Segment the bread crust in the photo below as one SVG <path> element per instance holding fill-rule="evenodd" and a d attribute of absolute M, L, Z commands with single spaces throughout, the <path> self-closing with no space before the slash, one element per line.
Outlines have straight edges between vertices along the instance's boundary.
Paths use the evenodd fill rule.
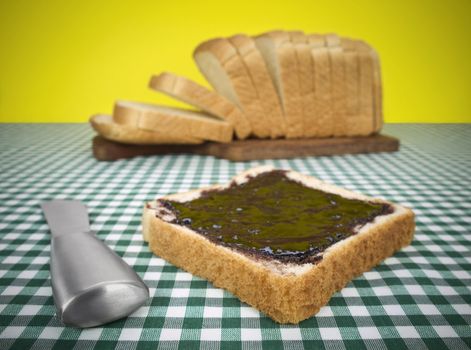
<path fill-rule="evenodd" d="M 152 76 L 149 82 L 149 88 L 166 94 L 200 109 L 221 119 L 226 120 L 233 125 L 236 135 L 240 139 L 244 139 L 248 137 L 251 130 L 250 125 L 246 117 L 243 113 L 237 106 L 221 95 L 204 87 L 189 79 L 169 72 L 164 72 L 160 74 Z"/>
<path fill-rule="evenodd" d="M 158 144 L 201 144 L 203 140 L 192 137 L 182 137 L 177 131 L 173 134 L 169 133 L 164 133 L 156 131 L 150 131 L 142 130 L 132 126 L 119 124 L 115 123 L 110 115 L 102 115 L 98 114 L 90 117 L 89 121 L 94 130 L 96 130 L 103 138 L 113 141 L 129 144 L 145 145 Z"/>
<path fill-rule="evenodd" d="M 371 198 L 322 182 L 318 179 L 297 173 L 289 170 L 286 176 L 307 186 L 338 194 L 345 197 L 390 204 L 395 209 L 392 214 L 377 217 L 374 221 L 363 226 L 356 234 L 336 243 L 323 252 L 322 260 L 315 264 L 292 264 L 257 258 L 242 253 L 233 249 L 216 244 L 187 228 L 169 222 L 172 218 L 162 214 L 157 201 L 151 202 L 145 206 L 143 216 L 143 236 L 153 252 L 175 265 L 212 282 L 215 286 L 227 289 L 243 301 L 258 309 L 276 321 L 282 323 L 297 323 L 317 313 L 329 300 L 332 294 L 344 287 L 353 278 L 373 267 L 402 247 L 408 245 L 412 240 L 415 226 L 413 213 L 410 209 L 378 199 Z M 203 190 L 227 188 L 226 184 L 164 197 L 172 200 L 187 201 L 198 197 Z M 270 167 L 259 167 L 247 171 L 236 176 L 233 180 L 237 183 L 247 182 L 249 177 L 274 169 Z"/>

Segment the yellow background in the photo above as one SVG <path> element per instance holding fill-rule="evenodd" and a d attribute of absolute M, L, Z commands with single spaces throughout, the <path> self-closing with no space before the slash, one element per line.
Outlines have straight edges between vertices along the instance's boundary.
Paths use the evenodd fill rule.
<path fill-rule="evenodd" d="M 382 62 L 384 90 L 384 113 L 387 122 L 471 122 L 471 0 L 433 1 L 400 0 L 348 1 L 264 1 L 244 0 L 234 1 L 212 0 L 186 1 L 50 1 L 1 0 L 0 5 L 0 122 L 83 122 L 96 112 L 110 112 L 115 99 L 130 99 L 177 105 L 173 100 L 148 90 L 147 85 L 149 75 L 166 70 L 185 75 L 201 83 L 205 83 L 192 60 L 192 50 L 200 42 L 211 37 L 230 35 L 239 32 L 255 34 L 272 29 L 297 29 L 309 32 L 333 32 L 366 40 L 379 51 Z"/>

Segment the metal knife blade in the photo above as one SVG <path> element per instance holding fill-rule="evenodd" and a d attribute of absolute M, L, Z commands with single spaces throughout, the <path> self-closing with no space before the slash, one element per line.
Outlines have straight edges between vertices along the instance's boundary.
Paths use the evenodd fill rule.
<path fill-rule="evenodd" d="M 63 200 L 56 200 L 48 202 L 43 202 L 41 206 L 47 221 L 48 225 L 53 236 L 58 236 L 65 233 L 73 233 L 88 232 L 90 229 L 87 207 L 79 201 Z"/>

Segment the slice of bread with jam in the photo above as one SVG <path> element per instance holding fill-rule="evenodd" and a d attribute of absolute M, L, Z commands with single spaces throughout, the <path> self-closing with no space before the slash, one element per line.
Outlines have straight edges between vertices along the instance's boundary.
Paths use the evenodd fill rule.
<path fill-rule="evenodd" d="M 153 252 L 176 266 L 212 282 L 215 286 L 227 289 L 243 301 L 259 310 L 279 323 L 297 323 L 316 314 L 329 300 L 334 293 L 341 289 L 355 277 L 372 268 L 412 241 L 415 227 L 414 214 L 410 209 L 384 200 L 367 197 L 290 170 L 278 170 L 266 166 L 250 169 L 236 176 L 227 185 L 216 185 L 184 193 L 165 196 L 146 204 L 143 215 L 143 236 Z"/>

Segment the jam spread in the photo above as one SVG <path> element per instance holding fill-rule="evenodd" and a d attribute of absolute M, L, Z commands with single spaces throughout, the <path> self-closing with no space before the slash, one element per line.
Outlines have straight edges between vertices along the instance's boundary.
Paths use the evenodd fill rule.
<path fill-rule="evenodd" d="M 250 178 L 246 183 L 239 185 L 233 182 L 229 188 L 221 190 L 211 190 L 204 192 L 200 198 L 184 203 L 160 199 L 160 203 L 173 213 L 176 217 L 172 222 L 189 228 L 206 237 L 215 243 L 238 250 L 243 253 L 285 262 L 298 263 L 314 263 L 322 259 L 322 252 L 335 243 L 355 234 L 361 226 L 373 221 L 377 216 L 384 215 L 392 212 L 392 207 L 388 204 L 370 202 L 345 198 L 338 195 L 309 188 L 298 182 L 288 178 L 283 170 L 274 170 Z"/>

